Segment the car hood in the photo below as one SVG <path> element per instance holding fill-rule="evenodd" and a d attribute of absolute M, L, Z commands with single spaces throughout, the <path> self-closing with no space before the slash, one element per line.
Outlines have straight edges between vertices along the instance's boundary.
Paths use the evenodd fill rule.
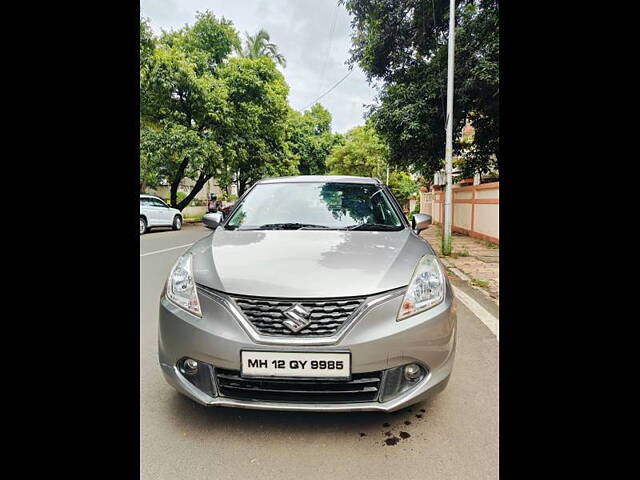
<path fill-rule="evenodd" d="M 196 282 L 210 288 L 232 294 L 288 298 L 312 298 L 365 296 L 405 286 L 409 283 L 416 264 L 422 255 L 432 251 L 429 245 L 407 229 L 394 232 L 300 230 L 273 230 L 251 231 L 226 230 L 218 227 L 213 234 L 204 238 L 192 246 L 194 275 Z"/>

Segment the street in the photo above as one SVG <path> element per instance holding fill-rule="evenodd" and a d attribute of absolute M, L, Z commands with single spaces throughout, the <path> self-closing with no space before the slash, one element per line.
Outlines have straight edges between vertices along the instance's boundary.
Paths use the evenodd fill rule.
<path fill-rule="evenodd" d="M 153 231 L 140 237 L 140 466 L 142 479 L 185 479 L 316 478 L 351 479 L 358 478 L 437 479 L 498 479 L 499 433 L 498 342 L 496 337 L 466 304 L 457 300 L 458 322 L 458 342 L 454 369 L 448 388 L 432 399 L 392 414 L 368 412 L 358 413 L 317 413 L 275 412 L 225 408 L 205 408 L 180 395 L 164 381 L 157 359 L 157 329 L 158 303 L 162 288 L 175 259 L 193 243 L 212 232 L 199 224 L 185 225 L 182 231 L 163 230 Z M 450 276 L 451 283 L 466 294 L 459 298 L 472 298 L 495 316 L 498 308 L 455 276 Z"/>

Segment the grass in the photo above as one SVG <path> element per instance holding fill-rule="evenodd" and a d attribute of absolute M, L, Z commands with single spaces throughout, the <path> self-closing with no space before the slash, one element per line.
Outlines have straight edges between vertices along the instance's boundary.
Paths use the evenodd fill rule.
<path fill-rule="evenodd" d="M 496 244 L 486 240 L 480 240 L 481 243 L 486 247 L 492 249 L 496 249 L 500 248 Z"/>
<path fill-rule="evenodd" d="M 449 237 L 448 242 L 445 243 L 445 241 L 444 237 L 442 237 L 441 246 L 441 252 L 442 252 L 444 256 L 450 256 L 445 252 L 450 252 L 451 255 L 452 253 L 452 237 Z"/>
<path fill-rule="evenodd" d="M 465 249 L 461 251 L 454 251 L 451 253 L 451 257 L 454 258 L 463 257 L 467 257 L 471 256 L 468 250 Z"/>
<path fill-rule="evenodd" d="M 471 281 L 471 284 L 485 289 L 489 287 L 489 282 L 484 280 L 478 279 L 474 277 L 470 277 Z"/>

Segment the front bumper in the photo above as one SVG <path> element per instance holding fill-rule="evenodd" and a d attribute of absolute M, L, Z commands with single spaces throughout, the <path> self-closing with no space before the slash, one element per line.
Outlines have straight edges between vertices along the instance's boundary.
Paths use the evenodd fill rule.
<path fill-rule="evenodd" d="M 220 300 L 199 290 L 200 303 L 203 314 L 202 319 L 194 316 L 173 304 L 163 296 L 160 303 L 159 328 L 159 360 L 166 381 L 177 390 L 202 405 L 274 410 L 303 411 L 394 411 L 419 402 L 446 387 L 453 366 L 456 342 L 456 315 L 450 288 L 448 284 L 445 301 L 436 307 L 397 323 L 395 319 L 402 299 L 401 295 L 376 305 L 356 320 L 334 344 L 318 346 L 264 344 L 252 337 L 245 327 Z M 409 390 L 387 401 L 373 401 L 353 403 L 308 403 L 234 399 L 217 394 L 210 395 L 192 385 L 183 375 L 177 366 L 178 360 L 188 357 L 210 364 L 219 369 L 240 370 L 240 351 L 258 349 L 273 351 L 350 351 L 352 360 L 351 370 L 353 374 L 387 370 L 410 363 L 419 363 L 427 368 L 428 374 Z"/>

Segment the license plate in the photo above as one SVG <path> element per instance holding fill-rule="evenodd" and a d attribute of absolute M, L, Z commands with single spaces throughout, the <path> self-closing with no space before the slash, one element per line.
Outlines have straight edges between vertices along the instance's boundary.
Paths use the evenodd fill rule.
<path fill-rule="evenodd" d="M 350 370 L 350 353 L 322 353 L 300 352 L 241 351 L 241 358 L 242 367 L 241 375 L 245 377 L 296 377 L 319 378 L 349 379 L 351 375 Z"/>

